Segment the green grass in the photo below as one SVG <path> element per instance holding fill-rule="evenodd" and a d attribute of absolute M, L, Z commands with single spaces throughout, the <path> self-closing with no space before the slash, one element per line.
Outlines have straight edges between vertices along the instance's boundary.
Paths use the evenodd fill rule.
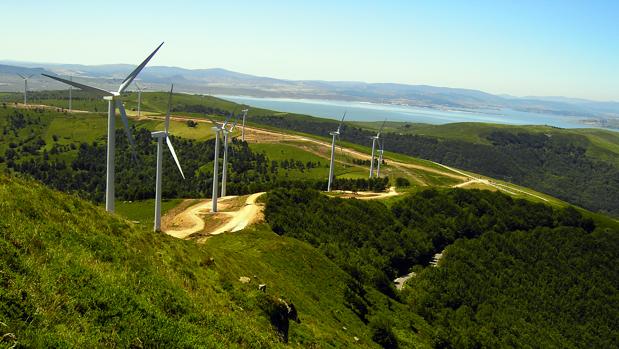
<path fill-rule="evenodd" d="M 143 200 L 130 202 L 128 201 L 116 201 L 115 208 L 116 206 L 116 213 L 120 214 L 128 219 L 146 227 L 152 226 L 154 218 L 154 199 L 147 200 Z M 162 199 L 162 203 L 161 214 L 164 215 L 169 210 L 175 207 L 181 203 L 184 199 Z"/>
<path fill-rule="evenodd" d="M 50 120 L 50 124 L 43 134 L 43 138 L 51 149 L 53 142 L 53 135 L 59 136 L 58 144 L 69 144 L 73 142 L 82 142 L 91 143 L 96 140 L 105 140 L 107 132 L 107 116 L 92 114 L 69 114 L 56 117 Z M 116 118 L 117 125 L 122 125 L 120 118 Z"/>

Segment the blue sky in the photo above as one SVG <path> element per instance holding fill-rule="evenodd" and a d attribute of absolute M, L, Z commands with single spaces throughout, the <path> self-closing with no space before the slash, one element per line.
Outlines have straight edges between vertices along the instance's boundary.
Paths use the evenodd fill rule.
<path fill-rule="evenodd" d="M 555 95 L 619 101 L 619 1 L 500 1 L 442 1 L 438 0 L 416 1 L 324 1 L 195 1 L 187 0 L 165 1 L 55 1 L 23 0 L 6 2 L 0 6 L 2 11 L 0 59 L 82 64 L 137 63 L 161 41 L 167 42 L 151 64 L 199 68 L 220 67 L 245 73 L 289 79 L 354 80 L 373 82 L 393 82 L 479 89 L 489 92 L 517 95 Z"/>

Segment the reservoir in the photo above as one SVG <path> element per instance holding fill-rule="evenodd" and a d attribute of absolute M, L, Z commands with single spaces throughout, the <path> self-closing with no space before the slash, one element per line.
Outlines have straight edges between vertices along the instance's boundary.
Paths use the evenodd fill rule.
<path fill-rule="evenodd" d="M 581 122 L 587 118 L 582 117 L 528 112 L 509 109 L 496 109 L 490 110 L 480 109 L 464 110 L 460 109 L 454 110 L 427 108 L 401 105 L 329 100 L 307 99 L 263 98 L 240 96 L 219 95 L 220 98 L 256 107 L 285 112 L 295 113 L 334 119 L 339 119 L 346 110 L 347 119 L 357 121 L 381 121 L 386 118 L 390 121 L 398 121 L 415 123 L 442 124 L 458 122 L 479 122 L 518 125 L 546 125 L 564 128 L 577 128 L 598 127 Z"/>

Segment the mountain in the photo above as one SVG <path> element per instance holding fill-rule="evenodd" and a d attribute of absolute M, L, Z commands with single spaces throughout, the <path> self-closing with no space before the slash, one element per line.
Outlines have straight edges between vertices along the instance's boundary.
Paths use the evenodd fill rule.
<path fill-rule="evenodd" d="M 150 90 L 164 90 L 171 82 L 176 85 L 178 90 L 189 93 L 202 93 L 230 95 L 242 95 L 258 97 L 320 99 L 389 103 L 441 109 L 506 109 L 590 118 L 592 122 L 605 123 L 610 119 L 619 119 L 619 102 L 601 102 L 582 99 L 559 97 L 515 97 L 503 95 L 495 95 L 477 90 L 469 89 L 390 83 L 371 83 L 352 81 L 288 80 L 239 73 L 219 68 L 203 69 L 187 69 L 178 67 L 158 66 L 149 66 L 141 73 L 139 81 Z M 135 66 L 124 64 L 98 65 L 93 66 L 72 64 L 60 64 L 0 61 L 0 90 L 7 91 L 21 91 L 23 86 L 17 72 L 33 72 L 37 75 L 44 72 L 67 76 L 71 75 L 82 81 L 92 83 L 105 88 L 115 88 L 118 80 L 123 79 Z M 43 77 L 35 76 L 29 85 L 33 90 L 66 88 L 66 86 Z"/>

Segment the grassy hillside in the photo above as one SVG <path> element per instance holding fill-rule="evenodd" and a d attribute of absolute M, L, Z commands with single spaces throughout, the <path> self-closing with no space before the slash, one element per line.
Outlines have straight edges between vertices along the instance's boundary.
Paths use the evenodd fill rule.
<path fill-rule="evenodd" d="M 277 299 L 282 298 L 296 307 L 300 323 L 290 321 L 289 344 L 307 347 L 349 347 L 356 343 L 359 347 L 377 347 L 371 340 L 370 329 L 344 304 L 344 294 L 349 281 L 347 275 L 312 247 L 294 239 L 279 237 L 263 225 L 243 233 L 215 237 L 201 245 L 150 232 L 75 197 L 50 190 L 36 183 L 2 175 L 0 179 L 0 271 L 0 334 L 9 345 L 15 342 L 24 347 L 154 347 L 279 347 L 284 345 L 273 319 L 277 316 Z M 267 283 L 267 293 L 257 291 L 257 283 Z M 239 283 L 240 276 L 250 277 L 251 283 Z M 407 335 L 422 346 L 423 339 Z"/>

